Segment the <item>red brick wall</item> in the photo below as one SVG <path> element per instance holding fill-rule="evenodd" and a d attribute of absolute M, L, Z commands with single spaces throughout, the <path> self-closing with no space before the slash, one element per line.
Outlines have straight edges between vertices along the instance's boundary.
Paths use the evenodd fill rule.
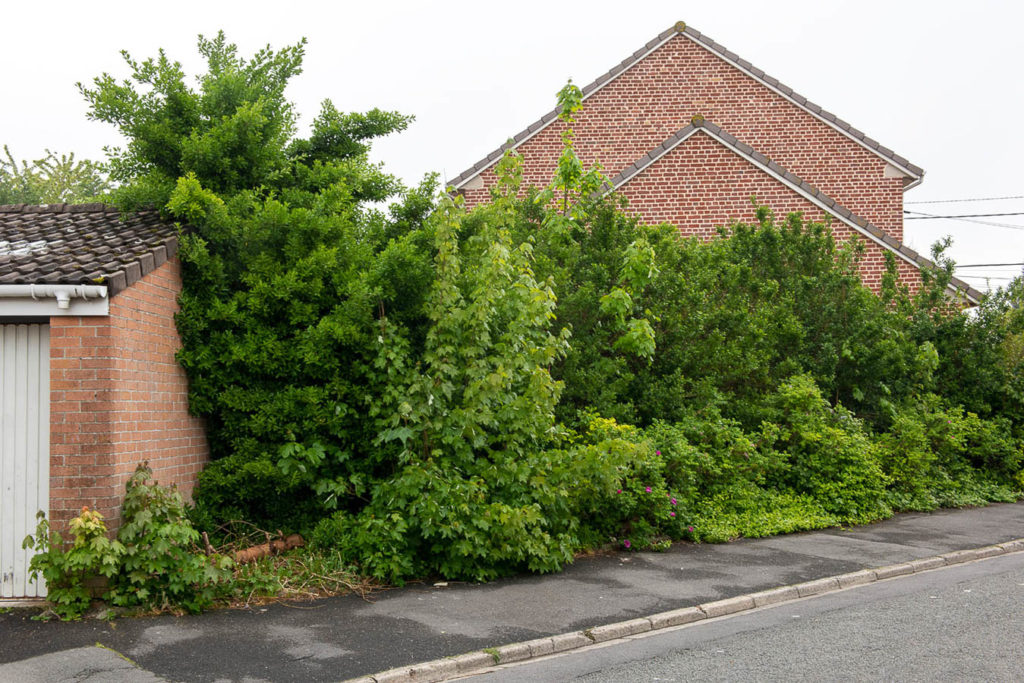
<path fill-rule="evenodd" d="M 587 166 L 598 160 L 612 177 L 688 124 L 694 114 L 701 115 L 819 189 L 855 213 L 902 241 L 902 178 L 884 178 L 885 161 L 685 37 L 679 34 L 586 100 L 574 126 L 578 153 Z M 517 148 L 524 158 L 524 183 L 545 186 L 550 180 L 561 147 L 560 136 L 565 126 L 557 121 Z M 469 206 L 487 200 L 495 178 L 490 168 L 482 173 L 484 188 L 464 191 Z"/>
<path fill-rule="evenodd" d="M 789 212 L 802 212 L 805 218 L 820 221 L 825 219 L 824 212 L 805 198 L 703 132 L 698 131 L 624 185 L 619 192 L 629 200 L 627 211 L 641 216 L 649 223 L 665 222 L 678 226 L 682 235 L 697 235 L 708 240 L 717 234 L 717 226 L 728 226 L 733 221 L 752 223 L 757 219 L 750 197 L 755 196 L 760 204 L 771 207 L 780 221 Z M 885 249 L 833 217 L 831 225 L 837 242 L 842 243 L 857 235 L 866 245 L 866 254 L 860 265 L 863 282 L 878 291 L 885 268 Z M 920 284 L 919 270 L 897 256 L 901 279 L 914 287 Z"/>
<path fill-rule="evenodd" d="M 113 527 L 117 525 L 126 480 L 139 462 L 148 461 L 159 484 L 177 484 L 184 495 L 190 495 L 197 475 L 209 457 L 202 422 L 187 413 L 187 378 L 173 356 L 180 345 L 173 319 L 181 286 L 180 263 L 173 258 L 110 300 L 110 317 L 51 317 L 51 517 L 59 526 L 78 513 L 83 504 L 101 511 Z"/>
<path fill-rule="evenodd" d="M 117 508 L 120 494 L 115 482 L 110 431 L 114 398 L 114 382 L 118 374 L 116 367 L 115 329 L 106 317 L 51 317 L 50 322 L 50 413 L 50 517 L 56 526 L 62 526 L 85 505 L 100 510 L 107 517 Z"/>

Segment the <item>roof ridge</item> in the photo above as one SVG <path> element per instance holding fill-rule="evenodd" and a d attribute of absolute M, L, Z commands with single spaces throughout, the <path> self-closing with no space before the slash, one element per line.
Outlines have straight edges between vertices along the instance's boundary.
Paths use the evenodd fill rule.
<path fill-rule="evenodd" d="M 100 202 L 90 203 L 65 203 L 43 204 L 12 204 L 0 205 L 0 213 L 73 213 L 96 212 L 121 212 L 117 207 Z"/>
<path fill-rule="evenodd" d="M 630 68 L 677 35 L 682 35 L 728 62 L 809 113 L 885 160 L 916 176 L 915 180 L 904 186 L 904 191 L 920 182 L 924 174 L 924 170 L 871 138 L 848 123 L 809 100 L 699 31 L 682 21 L 678 21 L 621 62 L 581 89 L 584 100 L 620 74 Z M 489 167 L 509 149 L 518 146 L 551 123 L 561 111 L 561 107 L 556 107 L 510 138 L 503 144 L 447 183 L 456 189 Z"/>
<path fill-rule="evenodd" d="M 938 270 L 937 264 L 875 225 L 853 212 L 813 185 L 803 180 L 748 144 L 743 142 L 703 116 L 697 115 L 689 123 L 614 177 L 608 180 L 603 187 L 606 192 L 615 191 L 698 131 L 703 130 L 709 132 L 712 137 L 746 158 L 759 164 L 790 185 L 805 193 L 829 214 L 838 218 L 920 269 Z M 975 303 L 979 303 L 985 294 L 953 275 L 950 285 Z"/>

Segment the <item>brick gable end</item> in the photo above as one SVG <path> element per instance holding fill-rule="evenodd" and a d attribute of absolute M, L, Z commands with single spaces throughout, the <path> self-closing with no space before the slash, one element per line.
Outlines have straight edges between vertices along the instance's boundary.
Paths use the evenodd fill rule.
<path fill-rule="evenodd" d="M 760 204 L 770 206 L 780 219 L 790 212 L 801 212 L 806 219 L 822 221 L 827 217 L 822 209 L 763 170 L 755 166 L 703 132 L 697 132 L 625 183 L 618 191 L 630 201 L 626 210 L 650 223 L 666 222 L 678 227 L 682 235 L 710 239 L 718 235 L 717 228 L 735 222 L 756 223 L 755 210 L 749 198 L 755 197 Z M 866 252 L 860 264 L 861 276 L 866 285 L 878 292 L 885 269 L 885 249 L 838 220 L 832 219 L 831 226 L 837 242 L 842 243 L 856 236 L 866 244 Z M 914 288 L 920 285 L 919 268 L 902 259 L 896 258 L 901 280 Z"/>
<path fill-rule="evenodd" d="M 885 160 L 681 33 L 676 35 L 587 98 L 574 126 L 578 153 L 586 165 L 599 161 L 609 176 L 615 175 L 686 125 L 695 114 L 711 120 L 897 239 L 902 240 L 902 199 L 904 179 L 887 174 Z M 542 186 L 550 181 L 560 150 L 564 124 L 557 120 L 517 147 L 524 157 L 524 184 Z M 494 181 L 493 166 L 480 173 L 480 181 L 463 188 L 469 207 L 487 200 Z"/>

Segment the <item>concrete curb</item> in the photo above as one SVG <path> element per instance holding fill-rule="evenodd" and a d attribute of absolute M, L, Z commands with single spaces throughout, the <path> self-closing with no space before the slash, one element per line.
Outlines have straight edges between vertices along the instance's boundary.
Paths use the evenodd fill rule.
<path fill-rule="evenodd" d="M 344 683 L 433 683 L 484 671 L 499 665 L 523 661 L 667 628 L 675 627 L 867 584 L 953 565 L 1024 551 L 1024 538 L 999 544 L 951 552 L 936 556 L 794 584 L 664 612 L 645 617 L 598 626 L 578 632 L 571 632 L 401 667 L 350 680 Z"/>

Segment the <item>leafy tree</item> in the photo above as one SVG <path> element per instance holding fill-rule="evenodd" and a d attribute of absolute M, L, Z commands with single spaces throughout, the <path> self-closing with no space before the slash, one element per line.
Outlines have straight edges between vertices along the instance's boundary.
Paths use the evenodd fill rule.
<path fill-rule="evenodd" d="M 90 106 L 89 118 L 113 124 L 129 140 L 124 148 L 107 148 L 111 178 L 125 185 L 115 196 L 123 205 L 166 204 L 179 178 L 193 175 L 202 187 L 224 198 L 242 194 L 253 196 L 278 194 L 291 202 L 343 182 L 354 200 L 384 200 L 401 189 L 396 180 L 368 162 L 366 155 L 372 139 L 404 129 L 412 118 L 375 109 L 364 114 L 342 114 L 326 99 L 307 139 L 296 138 L 298 116 L 284 92 L 290 80 L 300 74 L 306 41 L 275 51 L 268 46 L 247 59 L 238 55 L 237 49 L 221 32 L 211 40 L 200 35 L 197 46 L 207 65 L 207 72 L 197 79 L 197 88 L 189 87 L 180 63 L 172 60 L 161 50 L 157 57 L 139 61 L 121 52 L 131 76 L 121 81 L 106 73 L 94 79 L 92 87 L 78 86 Z"/>
<path fill-rule="evenodd" d="M 564 465 L 559 455 L 546 452 L 557 432 L 553 412 L 562 386 L 550 376 L 549 367 L 567 348 L 568 330 L 556 336 L 549 330 L 556 302 L 550 281 L 538 283 L 532 271 L 530 243 L 513 244 L 508 227 L 514 219 L 514 158 L 508 157 L 499 166 L 505 193 L 484 210 L 484 229 L 460 244 L 459 231 L 464 212 L 450 200 L 444 200 L 432 220 L 436 249 L 436 276 L 426 303 L 430 324 L 423 350 L 413 349 L 400 331 L 381 319 L 376 381 L 369 386 L 380 396 L 380 405 L 370 411 L 379 426 L 377 445 L 396 445 L 395 472 L 374 485 L 369 505 L 353 518 L 341 513 L 318 529 L 319 542 L 338 545 L 375 576 L 395 580 L 429 571 L 478 581 L 521 569 L 551 572 L 570 560 L 578 541 L 559 473 Z"/>
<path fill-rule="evenodd" d="M 0 204 L 38 204 L 82 202 L 99 197 L 109 191 L 110 186 L 99 164 L 86 160 L 75 160 L 74 154 L 58 154 L 48 150 L 43 158 L 31 162 L 15 160 L 7 145 L 3 149 L 5 158 L 0 158 Z"/>
<path fill-rule="evenodd" d="M 198 41 L 208 69 L 193 85 L 165 53 L 140 62 L 124 55 L 131 75 L 124 81 L 105 74 L 82 88 L 94 118 L 116 125 L 129 142 L 108 152 L 116 202 L 128 209 L 152 202 L 186 226 L 181 249 L 185 281 L 177 323 L 184 347 L 178 357 L 190 376 L 190 409 L 206 419 L 214 462 L 202 474 L 193 517 L 208 530 L 232 517 L 303 530 L 370 574 L 394 581 L 428 573 L 480 580 L 523 569 L 554 571 L 580 547 L 615 537 L 626 547 L 663 547 L 668 538 L 718 538 L 872 519 L 890 513 L 886 486 L 902 487 L 892 502 L 1007 498 L 1020 471 L 1020 418 L 994 419 L 1022 396 L 1019 288 L 971 322 L 945 305 L 945 271 L 929 278 L 917 297 L 899 288 L 892 268 L 882 298 L 865 289 L 856 273 L 862 245 L 837 245 L 828 225 L 758 207 L 756 223 L 726 225 L 712 241 L 681 240 L 673 226 L 643 226 L 608 192 L 600 167 L 585 169 L 573 149 L 572 120 L 583 96 L 571 83 L 559 93 L 565 147 L 548 188 L 522 188 L 519 161 L 511 151 L 501 160 L 491 203 L 466 214 L 455 198 L 437 194 L 432 178 L 409 190 L 367 159 L 373 139 L 405 128 L 409 119 L 394 112 L 341 113 L 327 100 L 303 138 L 285 87 L 301 70 L 305 43 L 244 58 L 222 35 Z M 958 423 L 959 448 L 941 446 L 941 414 Z M 886 463 L 879 444 L 898 443 L 903 463 Z M 942 476 L 957 482 L 943 497 L 931 494 Z M 950 387 L 957 367 L 970 367 L 964 387 Z M 684 522 L 684 516 L 713 526 L 707 535 Z M 969 344 L 992 347 L 984 354 L 962 354 Z M 935 475 L 912 477 L 917 462 Z M 900 433 L 890 441 L 877 438 L 885 429 Z M 370 206 L 392 200 L 387 212 Z"/>
<path fill-rule="evenodd" d="M 182 239 L 184 286 L 177 323 L 184 347 L 178 358 L 190 376 L 190 409 L 205 418 L 215 463 L 202 477 L 200 505 L 249 519 L 311 519 L 365 491 L 366 479 L 382 462 L 365 451 L 375 435 L 365 413 L 375 400 L 364 388 L 374 360 L 377 320 L 385 317 L 423 337 L 422 305 L 432 272 L 429 239 L 420 226 L 432 206 L 433 180 L 409 191 L 367 159 L 373 138 L 404 129 L 411 119 L 392 112 L 342 113 L 326 100 L 306 137 L 298 136 L 297 113 L 284 94 L 289 80 L 300 73 L 305 42 L 276 51 L 268 47 L 245 59 L 222 33 L 198 43 L 208 68 L 192 87 L 180 65 L 165 54 L 139 61 L 123 54 L 131 76 L 122 80 L 105 73 L 81 90 L 91 106 L 90 117 L 115 125 L 128 141 L 123 148 L 109 149 L 111 177 L 122 184 L 113 195 L 123 209 L 153 203 L 189 227 Z M 365 207 L 364 202 L 403 198 L 388 214 Z"/>

